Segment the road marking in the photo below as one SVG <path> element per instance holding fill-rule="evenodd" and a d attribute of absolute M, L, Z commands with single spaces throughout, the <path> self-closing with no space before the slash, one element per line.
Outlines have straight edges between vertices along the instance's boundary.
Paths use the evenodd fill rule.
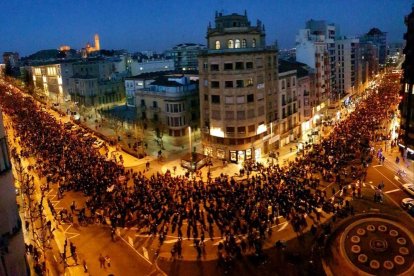
<path fill-rule="evenodd" d="M 288 222 L 284 222 L 283 224 L 282 222 L 282 225 L 280 229 L 278 229 L 278 232 L 283 230 L 288 226 Z"/>
<path fill-rule="evenodd" d="M 119 234 L 119 236 L 121 239 L 122 240 L 129 246 L 130 246 L 132 250 L 146 261 L 151 265 L 152 265 L 152 262 L 147 259 L 132 246 L 121 236 Z"/>
<path fill-rule="evenodd" d="M 218 241 L 214 243 L 213 242 L 213 246 L 218 246 L 222 241 L 223 243 L 224 239 L 222 239 Z"/>
<path fill-rule="evenodd" d="M 365 182 L 362 182 L 363 187 L 367 187 L 366 186 Z"/>
<path fill-rule="evenodd" d="M 385 178 L 393 185 L 397 188 L 400 188 L 399 185 L 397 185 L 390 179 L 380 171 L 377 169 L 375 170 L 379 173 Z"/>
<path fill-rule="evenodd" d="M 79 235 L 81 234 L 77 233 L 66 232 L 65 235 L 68 240 L 71 239 L 76 238 L 74 237 L 81 236 Z M 70 237 L 66 236 L 69 235 L 70 235 Z"/>
<path fill-rule="evenodd" d="M 169 239 L 171 240 L 166 240 L 162 243 L 169 244 L 174 243 L 178 241 L 178 239 Z"/>
<path fill-rule="evenodd" d="M 372 181 L 367 182 L 370 184 L 371 184 L 374 182 Z"/>
<path fill-rule="evenodd" d="M 372 185 L 369 186 L 374 190 L 375 190 L 375 187 Z"/>
<path fill-rule="evenodd" d="M 373 168 L 380 167 L 384 166 L 382 165 L 374 165 Z"/>
<path fill-rule="evenodd" d="M 394 176 L 394 178 L 396 181 L 400 181 L 399 177 L 398 176 Z"/>
<path fill-rule="evenodd" d="M 385 193 L 387 194 L 399 191 L 401 191 L 401 189 L 393 189 L 395 190 L 386 191 Z"/>
<path fill-rule="evenodd" d="M 145 247 L 142 247 L 143 252 L 144 256 L 147 260 L 149 260 L 149 256 L 148 251 Z"/>

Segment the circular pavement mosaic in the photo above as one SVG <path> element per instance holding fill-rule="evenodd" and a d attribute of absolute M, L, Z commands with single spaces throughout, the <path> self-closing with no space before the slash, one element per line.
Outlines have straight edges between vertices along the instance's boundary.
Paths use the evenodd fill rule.
<path fill-rule="evenodd" d="M 414 241 L 412 236 L 408 230 L 398 223 L 391 220 L 380 218 L 365 218 L 352 223 L 344 230 L 340 238 L 340 251 L 348 260 L 354 266 L 365 273 L 379 275 L 396 275 L 403 274 L 413 269 L 414 253 Z"/>

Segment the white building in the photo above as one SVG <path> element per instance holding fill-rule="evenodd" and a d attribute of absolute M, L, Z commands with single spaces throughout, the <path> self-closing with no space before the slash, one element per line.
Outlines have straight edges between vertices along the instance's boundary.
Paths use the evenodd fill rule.
<path fill-rule="evenodd" d="M 314 82 L 315 94 L 314 103 L 316 106 L 316 111 L 322 114 L 328 105 L 328 101 L 330 94 L 330 78 L 331 80 L 330 58 L 328 50 L 328 46 L 325 39 L 325 35 L 321 34 L 311 34 L 310 29 L 300 29 L 296 39 L 296 60 L 307 65 L 314 70 L 315 77 Z"/>
<path fill-rule="evenodd" d="M 359 87 L 358 80 L 361 80 L 359 69 L 359 59 L 358 61 L 359 54 L 358 50 L 359 46 L 359 39 L 343 37 L 335 41 L 335 47 L 336 65 L 335 69 L 337 84 L 337 90 L 341 98 L 347 94 L 352 95 L 358 91 Z"/>
<path fill-rule="evenodd" d="M 69 98 L 69 79 L 73 74 L 73 61 L 65 62 L 57 62 L 56 61 L 49 63 L 43 63 L 39 65 L 32 66 L 32 75 L 35 88 L 39 89 L 43 92 L 46 97 L 55 102 L 62 102 L 64 99 Z"/>
<path fill-rule="evenodd" d="M 339 26 L 332 23 L 328 23 L 324 20 L 314 20 L 312 19 L 306 22 L 306 29 L 309 29 L 311 34 L 320 35 L 324 35 L 325 42 L 327 45 L 327 49 L 329 57 L 330 71 L 330 85 L 332 98 L 335 98 L 335 94 L 337 93 L 337 89 L 335 65 L 336 60 L 335 51 L 335 41 L 339 35 Z"/>
<path fill-rule="evenodd" d="M 144 60 L 140 62 L 136 60 L 132 60 L 131 65 L 131 75 L 134 76 L 145 73 L 147 73 L 165 71 L 173 71 L 175 67 L 174 66 L 174 60 L 172 59 L 162 59 L 158 60 Z"/>

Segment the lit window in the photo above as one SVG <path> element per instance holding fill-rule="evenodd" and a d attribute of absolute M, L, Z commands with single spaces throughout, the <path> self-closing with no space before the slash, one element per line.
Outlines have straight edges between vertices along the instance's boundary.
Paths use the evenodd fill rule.
<path fill-rule="evenodd" d="M 221 45 L 220 47 L 220 41 L 217 40 L 215 43 L 215 49 L 220 49 Z"/>
<path fill-rule="evenodd" d="M 230 49 L 234 48 L 234 44 L 233 40 L 228 40 L 228 44 L 227 42 L 228 45 L 227 45 L 229 49 Z"/>
<path fill-rule="evenodd" d="M 256 39 L 253 39 L 252 43 L 252 47 L 255 48 L 256 46 Z"/>
<path fill-rule="evenodd" d="M 246 40 L 247 39 L 243 39 L 242 42 L 241 46 L 242 48 L 246 48 L 246 43 L 247 45 Z"/>
<path fill-rule="evenodd" d="M 235 41 L 235 48 L 240 48 L 240 41 L 241 40 L 237 39 Z"/>

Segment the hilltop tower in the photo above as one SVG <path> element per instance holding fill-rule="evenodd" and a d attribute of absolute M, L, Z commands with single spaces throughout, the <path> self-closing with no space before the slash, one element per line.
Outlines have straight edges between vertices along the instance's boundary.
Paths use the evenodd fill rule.
<path fill-rule="evenodd" d="M 94 43 L 94 49 L 95 51 L 99 51 L 100 49 L 100 43 L 99 36 L 100 35 L 96 34 L 94 36 L 95 45 Z"/>

